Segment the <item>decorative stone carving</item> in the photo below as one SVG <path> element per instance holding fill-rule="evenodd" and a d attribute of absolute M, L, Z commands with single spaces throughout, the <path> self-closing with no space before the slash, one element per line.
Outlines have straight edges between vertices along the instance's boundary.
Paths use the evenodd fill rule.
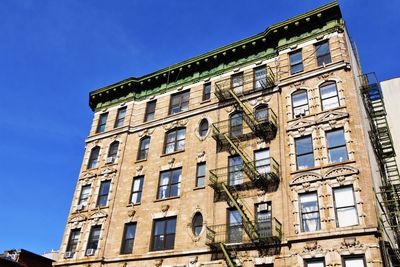
<path fill-rule="evenodd" d="M 174 121 L 170 123 L 163 125 L 164 130 L 167 131 L 171 129 L 179 127 L 183 127 L 187 125 L 188 121 L 187 119 L 182 119 L 184 120 L 180 120 Z"/>
<path fill-rule="evenodd" d="M 149 136 L 154 132 L 154 128 L 150 129 L 146 129 L 138 133 L 138 136 L 141 137 L 145 136 Z"/>
<path fill-rule="evenodd" d="M 234 110 L 234 106 L 232 105 L 225 107 L 225 111 L 228 113 L 230 113 Z"/>
<path fill-rule="evenodd" d="M 324 178 L 324 179 L 328 179 L 335 178 L 340 176 L 345 177 L 345 176 L 354 175 L 359 173 L 359 170 L 353 167 L 347 166 L 338 166 L 340 167 L 335 167 L 330 169 L 325 173 Z M 338 181 L 342 179 L 344 178 L 339 178 Z"/>
<path fill-rule="evenodd" d="M 91 178 L 95 177 L 96 175 L 96 174 L 91 172 L 87 172 L 82 176 L 81 176 L 80 180 L 84 180 L 83 179 L 87 181 L 88 180 Z"/>
<path fill-rule="evenodd" d="M 172 158 L 168 160 L 168 162 L 169 168 L 173 168 L 173 165 L 175 161 L 175 158 Z"/>
<path fill-rule="evenodd" d="M 317 241 L 307 241 L 302 252 L 303 256 L 305 254 L 311 256 L 311 257 L 315 257 L 318 254 L 326 253 L 324 251 L 318 243 Z"/>
<path fill-rule="evenodd" d="M 136 176 L 142 175 L 143 167 L 143 165 L 138 165 L 140 166 L 136 166 Z"/>
<path fill-rule="evenodd" d="M 81 214 L 79 214 L 72 216 L 68 221 L 68 223 L 78 223 L 84 221 L 88 220 L 87 219 L 87 217 L 86 216 Z"/>
<path fill-rule="evenodd" d="M 363 248 L 363 246 L 360 241 L 357 241 L 355 237 L 350 237 L 348 238 L 344 238 L 343 242 L 341 242 L 341 247 L 339 248 L 343 249 L 358 248 Z"/>
<path fill-rule="evenodd" d="M 202 152 L 197 153 L 197 162 L 204 162 L 205 160 L 205 153 L 206 155 L 205 151 L 200 151 Z"/>
<path fill-rule="evenodd" d="M 162 212 L 166 212 L 165 213 L 169 210 L 170 206 L 168 205 L 162 205 L 161 208 Z"/>
<path fill-rule="evenodd" d="M 326 113 L 325 113 L 318 117 L 316 123 L 320 123 L 327 122 L 331 125 L 332 125 L 336 124 L 338 120 L 345 118 L 346 118 L 350 115 L 346 112 L 335 111 L 331 111 Z"/>
<path fill-rule="evenodd" d="M 132 209 L 128 212 L 128 215 L 130 218 L 131 219 L 135 216 L 136 212 L 136 210 Z"/>
<path fill-rule="evenodd" d="M 93 220 L 99 220 L 101 218 L 106 218 L 107 216 L 107 214 L 101 210 L 96 210 L 98 211 L 95 211 L 90 214 L 88 219 Z"/>
<path fill-rule="evenodd" d="M 303 173 L 298 175 L 294 177 L 290 183 L 290 186 L 297 185 L 303 185 L 304 188 L 304 184 L 308 183 L 309 184 L 316 181 L 324 179 L 322 177 L 322 176 L 316 173 L 312 172 L 306 172 L 308 173 Z"/>
<path fill-rule="evenodd" d="M 328 77 L 333 75 L 333 72 L 326 72 L 328 73 L 324 73 L 319 76 L 318 75 L 318 79 L 322 80 L 326 80 Z"/>
<path fill-rule="evenodd" d="M 301 119 L 294 122 L 290 123 L 289 124 L 287 128 L 287 131 L 291 131 L 299 129 L 304 129 L 303 132 L 305 129 L 305 128 L 309 127 L 315 124 L 315 121 L 314 121 L 307 119 Z"/>
<path fill-rule="evenodd" d="M 161 267 L 163 262 L 163 259 L 156 259 L 155 262 L 155 267 Z"/>
<path fill-rule="evenodd" d="M 113 173 L 117 171 L 116 169 L 108 167 L 105 168 L 100 171 L 100 175 L 105 175 Z"/>

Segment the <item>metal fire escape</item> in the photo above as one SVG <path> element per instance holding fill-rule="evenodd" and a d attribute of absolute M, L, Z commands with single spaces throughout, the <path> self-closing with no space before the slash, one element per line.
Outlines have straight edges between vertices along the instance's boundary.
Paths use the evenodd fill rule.
<path fill-rule="evenodd" d="M 384 240 L 381 244 L 385 253 L 385 261 L 388 266 L 400 266 L 400 252 L 399 248 L 400 234 L 400 181 L 399 172 L 395 156 L 396 156 L 389 128 L 386 117 L 386 112 L 384 104 L 382 92 L 377 79 L 374 73 L 369 73 L 362 76 L 362 83 L 361 90 L 363 97 L 364 104 L 366 108 L 370 125 L 370 130 L 369 134 L 379 165 L 382 180 L 382 184 L 378 192 L 376 192 L 379 205 L 384 216 L 381 220 L 381 227 L 384 236 L 388 237 L 388 240 Z"/>
<path fill-rule="evenodd" d="M 263 93 L 270 92 L 275 85 L 274 76 L 270 68 L 266 68 L 265 76 L 255 81 L 252 75 L 243 77 L 241 82 L 233 84 L 231 79 L 222 80 L 216 83 L 215 93 L 220 102 L 231 103 L 241 114 L 241 118 L 245 123 L 238 128 L 233 129 L 231 120 L 217 122 L 212 125 L 213 135 L 219 149 L 226 148 L 233 155 L 240 156 L 242 163 L 242 168 L 236 171 L 244 174 L 243 182 L 231 184 L 229 176 L 233 173 L 231 167 L 210 170 L 210 186 L 217 192 L 221 192 L 225 195 L 229 206 L 237 210 L 241 217 L 242 223 L 238 225 L 215 225 L 207 226 L 207 244 L 211 247 L 222 252 L 229 267 L 237 266 L 235 259 L 237 254 L 235 248 L 238 244 L 254 246 L 281 242 L 282 228 L 281 223 L 274 218 L 268 221 L 254 221 L 250 219 L 253 215 L 240 197 L 239 189 L 247 188 L 260 188 L 266 190 L 279 185 L 279 165 L 271 156 L 267 161 L 259 162 L 251 160 L 241 147 L 241 143 L 249 138 L 258 137 L 268 142 L 275 137 L 277 130 L 277 118 L 272 109 L 266 108 L 262 116 L 256 115 L 241 99 L 247 95 L 258 91 Z M 228 236 L 233 226 L 244 231 L 246 235 L 234 241 Z"/>

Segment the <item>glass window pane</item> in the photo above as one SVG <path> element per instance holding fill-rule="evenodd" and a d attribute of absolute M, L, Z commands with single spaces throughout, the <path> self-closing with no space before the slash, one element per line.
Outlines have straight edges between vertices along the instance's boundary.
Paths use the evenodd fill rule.
<path fill-rule="evenodd" d="M 345 145 L 344 133 L 343 129 L 338 129 L 340 130 L 336 130 L 328 132 L 327 131 L 328 146 L 329 148 L 338 146 Z"/>
<path fill-rule="evenodd" d="M 164 233 L 165 226 L 164 221 L 156 221 L 155 224 L 155 229 L 154 231 L 155 235 L 160 235 Z"/>
<path fill-rule="evenodd" d="M 323 110 L 332 109 L 338 107 L 339 107 L 339 103 L 337 97 L 333 97 L 329 98 L 322 100 L 322 106 Z"/>
<path fill-rule="evenodd" d="M 364 264 L 364 259 L 362 258 L 348 258 L 344 260 L 345 263 L 345 267 L 362 267 L 366 266 Z"/>
<path fill-rule="evenodd" d="M 310 193 L 308 194 L 304 194 L 300 195 L 300 199 L 301 211 L 303 212 L 307 212 L 318 211 L 318 207 L 317 194 L 315 193 Z"/>
<path fill-rule="evenodd" d="M 295 143 L 296 153 L 298 155 L 300 154 L 311 153 L 313 152 L 312 141 L 312 140 L 311 136 L 305 136 L 307 137 L 303 137 L 295 139 Z"/>
<path fill-rule="evenodd" d="M 339 188 L 335 188 L 334 191 L 335 204 L 336 208 L 351 206 L 355 205 L 354 204 L 354 200 L 353 189 L 352 187 L 341 187 Z"/>
<path fill-rule="evenodd" d="M 166 230 L 166 234 L 168 234 L 175 233 L 176 225 L 176 219 L 174 218 L 175 219 L 171 219 L 167 220 L 166 225 L 167 225 Z"/>
<path fill-rule="evenodd" d="M 316 261 L 312 262 L 307 262 L 307 265 L 305 266 L 310 267 L 324 267 L 324 262 L 322 261 Z"/>
<path fill-rule="evenodd" d="M 240 211 L 234 210 L 229 210 L 229 224 L 231 225 L 235 225 L 242 224 L 242 218 L 239 212 Z"/>
<path fill-rule="evenodd" d="M 307 93 L 308 92 L 304 91 L 300 93 L 296 93 L 292 95 L 292 101 L 293 107 L 302 106 L 302 105 L 306 105 L 308 104 Z"/>
<path fill-rule="evenodd" d="M 205 164 L 199 164 L 197 170 L 197 176 L 205 176 L 205 171 L 206 170 L 205 166 L 206 168 Z"/>
<path fill-rule="evenodd" d="M 301 51 L 300 51 L 290 54 L 290 61 L 291 65 L 297 64 L 302 62 L 302 55 Z"/>
<path fill-rule="evenodd" d="M 337 209 L 338 225 L 339 227 L 343 227 L 356 225 L 358 224 L 358 220 L 357 213 L 354 207 L 349 207 L 347 208 L 343 208 Z"/>
<path fill-rule="evenodd" d="M 298 156 L 297 159 L 297 165 L 299 170 L 301 169 L 310 168 L 314 167 L 314 159 L 312 154 L 305 154 L 307 155 Z"/>
<path fill-rule="evenodd" d="M 339 148 L 331 149 L 329 151 L 329 162 L 333 163 L 336 162 L 341 162 L 347 160 L 348 160 L 348 156 L 346 147 L 337 147 Z"/>
<path fill-rule="evenodd" d="M 330 83 L 330 84 L 323 86 L 320 89 L 321 93 L 321 97 L 324 99 L 329 97 L 336 96 L 337 94 L 336 84 L 334 83 Z"/>

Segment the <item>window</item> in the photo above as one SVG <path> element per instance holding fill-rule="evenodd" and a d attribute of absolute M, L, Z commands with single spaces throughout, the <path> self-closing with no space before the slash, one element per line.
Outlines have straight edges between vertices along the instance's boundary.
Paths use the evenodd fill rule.
<path fill-rule="evenodd" d="M 266 66 L 260 66 L 262 67 L 255 68 L 254 71 L 254 87 L 256 90 L 265 89 L 267 86 L 266 75 L 267 77 Z"/>
<path fill-rule="evenodd" d="M 261 105 L 257 107 L 256 106 L 255 113 L 255 117 L 258 122 L 267 122 L 268 120 L 269 115 L 268 112 L 268 106 L 266 105 Z"/>
<path fill-rule="evenodd" d="M 204 187 L 205 185 L 206 166 L 206 163 L 204 162 L 200 163 L 198 163 L 197 166 L 196 183 L 196 187 Z"/>
<path fill-rule="evenodd" d="M 100 149 L 101 148 L 97 146 L 92 149 L 89 157 L 88 168 L 89 169 L 96 168 L 98 164 L 98 160 Z"/>
<path fill-rule="evenodd" d="M 233 243 L 238 243 L 242 241 L 243 231 L 243 227 L 242 218 L 238 210 L 234 209 L 229 209 L 228 212 L 228 242 Z"/>
<path fill-rule="evenodd" d="M 347 186 L 345 187 L 341 187 L 333 189 L 334 195 L 334 200 L 336 217 L 336 221 L 337 227 L 344 227 L 349 226 L 358 225 L 358 217 L 354 199 L 353 186 Z"/>
<path fill-rule="evenodd" d="M 201 213 L 199 212 L 198 212 L 193 216 L 192 223 L 192 229 L 193 233 L 195 236 L 199 236 L 203 228 L 203 217 Z"/>
<path fill-rule="evenodd" d="M 89 238 L 86 251 L 86 255 L 88 255 L 89 256 L 95 254 L 92 252 L 96 250 L 97 250 L 99 241 L 101 226 L 102 225 L 94 225 L 96 226 L 92 226 L 90 231 Z M 90 251 L 91 249 L 92 251 Z"/>
<path fill-rule="evenodd" d="M 300 211 L 301 231 L 304 232 L 310 232 L 320 230 L 321 226 L 320 225 L 320 217 L 319 212 L 317 192 L 310 192 L 312 193 L 308 193 L 300 194 L 299 197 Z"/>
<path fill-rule="evenodd" d="M 239 156 L 232 156 L 230 157 L 229 158 L 228 177 L 228 185 L 232 186 L 234 185 L 238 185 L 243 183 L 243 161 L 241 157 Z"/>
<path fill-rule="evenodd" d="M 171 100 L 169 114 L 174 114 L 188 110 L 189 102 L 190 91 L 186 91 L 184 92 L 178 93 L 171 96 Z"/>
<path fill-rule="evenodd" d="M 121 248 L 121 254 L 128 254 L 132 253 L 133 249 L 134 242 L 136 230 L 136 223 L 127 223 L 126 225 L 125 223 L 123 238 Z"/>
<path fill-rule="evenodd" d="M 356 256 L 346 256 L 342 258 L 343 262 L 342 266 L 343 265 L 345 267 L 365 267 L 365 261 L 364 256 L 356 255 L 358 256 L 354 255 Z"/>
<path fill-rule="evenodd" d="M 109 180 L 107 181 L 103 181 L 100 186 L 99 193 L 97 201 L 96 207 L 102 207 L 107 206 L 107 203 L 108 197 L 111 181 Z"/>
<path fill-rule="evenodd" d="M 154 220 L 152 236 L 152 242 L 151 249 L 154 251 L 160 250 L 173 249 L 174 247 L 175 236 L 176 230 L 176 217 L 168 217 L 170 218 L 166 218 Z"/>
<path fill-rule="evenodd" d="M 180 128 L 182 129 L 176 129 L 171 131 L 166 134 L 165 146 L 164 153 L 166 154 L 178 151 L 180 151 L 184 150 L 185 146 L 185 128 Z"/>
<path fill-rule="evenodd" d="M 290 63 L 291 73 L 292 75 L 303 71 L 302 53 L 301 49 L 297 51 L 289 54 L 290 59 Z"/>
<path fill-rule="evenodd" d="M 182 169 L 180 167 L 179 169 L 164 171 L 160 173 L 160 177 L 158 195 L 158 199 L 163 199 L 165 198 L 179 196 L 180 192 L 180 188 L 181 176 Z"/>
<path fill-rule="evenodd" d="M 317 60 L 317 65 L 320 66 L 331 63 L 331 59 L 329 45 L 328 39 L 315 45 L 316 54 Z"/>
<path fill-rule="evenodd" d="M 137 160 L 140 160 L 147 159 L 148 151 L 149 151 L 150 137 L 145 137 L 141 139 L 140 142 L 138 154 Z"/>
<path fill-rule="evenodd" d="M 82 207 L 86 207 L 88 203 L 89 196 L 91 187 L 91 185 L 85 185 L 83 186 L 82 186 L 79 198 L 78 205 L 81 205 Z"/>
<path fill-rule="evenodd" d="M 138 176 L 133 179 L 132 191 L 131 196 L 131 203 L 136 204 L 140 203 L 141 201 L 141 199 L 143 187 L 144 176 Z"/>
<path fill-rule="evenodd" d="M 205 101 L 210 99 L 211 95 L 211 83 L 206 83 L 205 85 L 204 83 L 203 91 L 202 100 Z"/>
<path fill-rule="evenodd" d="M 209 124 L 207 119 L 202 119 L 199 125 L 199 134 L 201 137 L 205 137 L 207 135 L 209 127 Z"/>
<path fill-rule="evenodd" d="M 118 151 L 119 143 L 118 141 L 114 141 L 110 146 L 109 148 L 108 155 L 106 162 L 107 163 L 114 163 L 116 159 Z"/>
<path fill-rule="evenodd" d="M 304 116 L 309 114 L 309 107 L 308 102 L 307 91 L 305 90 L 298 90 L 294 92 L 291 97 L 292 99 L 292 109 L 293 115 L 295 118 L 300 116 Z"/>
<path fill-rule="evenodd" d="M 229 125 L 229 132 L 231 137 L 236 137 L 242 135 L 243 129 L 243 122 L 242 113 L 235 113 L 230 116 Z"/>
<path fill-rule="evenodd" d="M 80 233 L 80 229 L 72 229 L 70 233 L 66 250 L 66 252 L 70 252 L 70 253 L 74 254 L 76 250 L 79 238 Z"/>
<path fill-rule="evenodd" d="M 328 150 L 329 162 L 333 163 L 336 162 L 341 162 L 347 160 L 348 160 L 348 156 L 345 139 L 344 136 L 344 131 L 342 127 L 341 129 L 337 129 L 327 132 L 326 133 L 327 140 L 328 146 Z"/>
<path fill-rule="evenodd" d="M 154 101 L 147 102 L 145 115 L 144 122 L 150 121 L 154 119 L 156 104 L 156 100 L 152 100 Z"/>
<path fill-rule="evenodd" d="M 239 73 L 231 76 L 231 86 L 234 92 L 238 94 L 241 94 L 243 91 L 243 73 Z"/>
<path fill-rule="evenodd" d="M 126 114 L 126 112 L 127 108 L 125 107 L 121 107 L 123 108 L 118 109 L 117 117 L 115 123 L 114 128 L 120 127 L 123 126 Z"/>
<path fill-rule="evenodd" d="M 256 225 L 261 237 L 267 238 L 272 236 L 272 220 L 271 222 L 272 216 L 272 212 L 271 203 L 260 203 L 256 205 Z"/>
<path fill-rule="evenodd" d="M 338 107 L 339 107 L 339 101 L 337 89 L 336 84 L 335 82 L 329 82 L 322 84 L 320 87 L 320 91 L 322 106 L 322 110 L 326 110 L 331 109 Z"/>
<path fill-rule="evenodd" d="M 257 170 L 260 174 L 266 174 L 270 173 L 270 156 L 269 149 L 265 149 L 267 150 L 262 150 L 256 151 L 254 152 L 255 166 Z"/>
<path fill-rule="evenodd" d="M 325 262 L 324 258 L 317 258 L 313 259 L 308 259 L 304 260 L 304 263 L 305 267 L 325 267 Z"/>
<path fill-rule="evenodd" d="M 313 152 L 312 137 L 310 136 L 306 136 L 304 137 L 300 137 L 295 139 L 296 161 L 298 171 L 299 170 L 314 167 L 314 157 Z"/>
<path fill-rule="evenodd" d="M 96 133 L 101 133 L 105 131 L 106 124 L 108 115 L 108 113 L 104 113 L 100 115 L 97 128 L 96 131 Z"/>

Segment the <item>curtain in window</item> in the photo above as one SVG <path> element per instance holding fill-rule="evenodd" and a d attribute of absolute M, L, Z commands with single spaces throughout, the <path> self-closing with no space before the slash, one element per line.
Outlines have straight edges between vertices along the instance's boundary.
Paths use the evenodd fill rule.
<path fill-rule="evenodd" d="M 305 232 L 309 232 L 313 231 L 320 230 L 320 222 L 318 206 L 317 195 L 314 191 L 314 193 L 309 193 L 300 195 L 300 206 L 301 212 L 302 230 Z"/>

